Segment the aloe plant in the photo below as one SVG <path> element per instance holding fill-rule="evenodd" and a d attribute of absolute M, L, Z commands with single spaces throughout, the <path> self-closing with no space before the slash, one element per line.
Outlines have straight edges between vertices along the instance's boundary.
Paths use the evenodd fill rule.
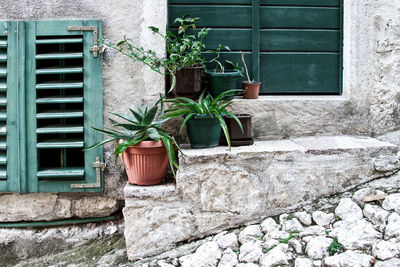
<path fill-rule="evenodd" d="M 184 118 L 179 131 L 180 134 L 187 121 L 189 120 L 194 116 L 200 114 L 206 114 L 213 118 L 215 116 L 218 120 L 224 133 L 229 149 L 231 149 L 231 145 L 228 131 L 227 126 L 223 118 L 224 114 L 225 115 L 231 116 L 238 124 L 243 133 L 243 128 L 241 123 L 239 119 L 232 113 L 227 111 L 226 108 L 232 104 L 232 101 L 223 99 L 226 97 L 237 94 L 243 91 L 235 88 L 222 93 L 214 99 L 209 93 L 204 97 L 207 91 L 203 91 L 198 100 L 197 101 L 184 97 L 178 97 L 170 100 L 166 100 L 165 102 L 172 103 L 171 107 L 167 110 L 165 112 L 164 118 L 168 119 L 171 118 L 183 116 Z"/>
<path fill-rule="evenodd" d="M 108 127 L 104 127 L 104 129 L 92 128 L 110 137 L 84 149 L 89 150 L 110 142 L 118 141 L 114 151 L 116 161 L 118 155 L 125 151 L 130 146 L 132 146 L 146 140 L 162 141 L 166 148 L 169 160 L 169 164 L 174 175 L 175 175 L 175 168 L 178 169 L 178 165 L 175 153 L 175 147 L 180 151 L 181 151 L 179 146 L 172 136 L 162 128 L 162 124 L 170 118 L 163 118 L 164 112 L 164 103 L 162 96 L 154 105 L 149 108 L 144 102 L 134 110 L 130 109 L 131 114 L 127 115 L 119 113 L 110 113 L 123 121 L 119 122 L 113 119 L 109 119 L 113 123 L 112 128 Z M 161 106 L 160 112 L 158 112 L 160 102 Z"/>

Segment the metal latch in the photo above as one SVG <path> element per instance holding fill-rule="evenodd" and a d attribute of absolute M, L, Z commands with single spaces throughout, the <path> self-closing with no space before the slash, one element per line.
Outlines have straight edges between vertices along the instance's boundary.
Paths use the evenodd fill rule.
<path fill-rule="evenodd" d="M 93 31 L 94 37 L 93 36 L 94 42 L 93 40 L 93 45 L 90 49 L 90 50 L 93 54 L 94 57 L 97 58 L 99 53 L 103 53 L 104 50 L 102 46 L 98 46 L 98 27 L 96 26 L 71 26 L 67 27 L 68 32 L 69 31 Z"/>
<path fill-rule="evenodd" d="M 101 186 L 101 171 L 104 171 L 106 167 L 106 164 L 102 162 L 100 162 L 100 157 L 96 157 L 96 161 L 92 163 L 92 167 L 95 168 L 96 168 L 96 183 L 86 184 L 71 184 L 71 188 L 100 188 Z"/>

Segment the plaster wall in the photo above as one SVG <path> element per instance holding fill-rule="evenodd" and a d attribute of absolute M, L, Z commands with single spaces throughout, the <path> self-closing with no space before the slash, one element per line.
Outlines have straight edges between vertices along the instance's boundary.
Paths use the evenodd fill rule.
<path fill-rule="evenodd" d="M 257 100 L 234 99 L 233 111 L 250 113 L 254 115 L 253 122 L 254 135 L 256 139 L 265 140 L 312 135 L 339 135 L 343 134 L 372 135 L 388 132 L 399 126 L 399 103 L 400 97 L 398 87 L 400 71 L 399 65 L 400 59 L 400 19 L 398 15 L 400 8 L 400 2 L 389 0 L 344 0 L 344 33 L 343 96 L 262 96 Z M 165 30 L 167 7 L 167 0 L 139 1 L 122 0 L 118 1 L 72 0 L 0 0 L 0 20 L 51 20 L 74 19 L 99 19 L 103 21 L 103 36 L 114 41 L 119 40 L 126 34 L 143 47 L 152 49 L 160 54 L 164 53 L 164 43 L 148 30 L 146 26 L 153 25 Z M 104 93 L 104 123 L 108 124 L 108 112 L 126 112 L 128 108 L 136 105 L 142 98 L 151 101 L 164 91 L 164 78 L 148 69 L 139 63 L 134 63 L 129 59 L 109 50 L 104 55 L 103 73 Z M 108 165 L 105 175 L 105 193 L 100 195 L 92 194 L 88 197 L 97 198 L 122 199 L 122 189 L 126 180 L 122 165 L 113 165 L 113 156 L 110 145 L 105 147 L 105 159 Z M 42 198 L 47 196 L 52 200 L 55 196 L 61 200 L 69 198 L 63 194 L 42 194 Z M 13 193 L 2 196 L 15 196 Z M 30 219 L 44 219 L 35 217 Z"/>

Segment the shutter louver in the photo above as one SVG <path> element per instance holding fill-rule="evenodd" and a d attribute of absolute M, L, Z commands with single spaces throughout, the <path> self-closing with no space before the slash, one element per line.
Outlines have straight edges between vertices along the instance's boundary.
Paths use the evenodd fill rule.
<path fill-rule="evenodd" d="M 7 150 L 6 152 L 7 144 L 7 135 L 6 131 L 7 127 L 7 106 L 6 108 L 7 102 L 7 36 L 0 36 L 0 180 L 7 180 Z"/>
<path fill-rule="evenodd" d="M 84 110 L 83 105 L 83 37 L 82 35 L 55 38 L 55 36 L 38 36 L 36 39 L 36 53 L 35 57 L 36 63 L 36 106 L 37 112 L 36 121 L 37 125 L 36 132 L 38 154 L 39 158 L 38 163 L 38 171 L 37 176 L 39 180 L 44 179 L 84 179 L 84 158 L 82 150 L 84 145 L 84 136 L 83 117 L 64 117 L 56 118 L 52 115 L 48 116 L 44 114 L 66 114 L 68 111 L 82 114 Z"/>

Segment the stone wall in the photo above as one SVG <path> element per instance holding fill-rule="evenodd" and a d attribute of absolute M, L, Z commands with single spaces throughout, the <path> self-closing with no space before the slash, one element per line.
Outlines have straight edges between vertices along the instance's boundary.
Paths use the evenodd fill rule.
<path fill-rule="evenodd" d="M 103 37 L 116 41 L 122 39 L 124 35 L 130 36 L 141 46 L 149 47 L 161 54 L 165 52 L 162 42 L 153 35 L 146 27 L 151 24 L 165 30 L 166 20 L 166 0 L 148 1 L 138 1 L 124 0 L 120 1 L 70 0 L 34 0 L 23 0 L 19 1 L 3 0 L 0 4 L 0 20 L 63 20 L 98 19 L 103 21 Z M 108 167 L 105 173 L 105 194 L 99 194 L 4 194 L 0 194 L 0 221 L 34 221 L 64 219 L 72 217 L 82 218 L 108 216 L 120 208 L 119 200 L 123 198 L 122 191 L 127 179 L 121 164 L 114 166 L 114 158 L 110 146 L 105 149 L 105 158 Z M 108 124 L 108 112 L 125 112 L 140 102 L 142 98 L 151 101 L 157 98 L 159 93 L 164 92 L 164 77 L 149 70 L 139 63 L 133 63 L 130 59 L 109 51 L 104 55 L 103 74 L 104 100 L 104 123 Z"/>
<path fill-rule="evenodd" d="M 232 109 L 236 112 L 244 112 L 254 114 L 253 124 L 254 136 L 260 140 L 280 139 L 298 136 L 351 134 L 364 135 L 382 134 L 399 126 L 399 106 L 398 79 L 400 70 L 399 65 L 399 19 L 396 12 L 400 7 L 400 2 L 388 0 L 344 0 L 344 47 L 343 96 L 263 96 L 258 100 L 236 100 Z M 146 26 L 153 25 L 165 30 L 167 4 L 167 0 L 145 1 L 137 1 L 123 0 L 119 1 L 71 0 L 20 0 L 2 0 L 0 11 L 0 20 L 50 20 L 73 19 L 102 19 L 104 37 L 113 40 L 120 40 L 125 34 L 131 37 L 141 46 L 155 50 L 160 54 L 164 53 L 164 43 L 152 35 Z M 155 99 L 160 92 L 164 92 L 164 78 L 141 65 L 109 50 L 104 57 L 104 120 L 107 125 L 108 111 L 125 112 L 143 98 L 150 101 Z M 122 189 L 126 180 L 122 165 L 114 166 L 111 146 L 105 146 L 105 159 L 108 164 L 108 169 L 105 174 L 105 193 L 99 198 L 93 194 L 93 203 L 104 198 L 122 199 Z M 10 203 L 8 197 L 13 195 L 6 194 L 2 198 L 5 203 Z M 59 200 L 68 199 L 62 194 L 56 194 Z M 53 199 L 54 194 L 47 194 L 48 199 Z M 46 216 L 37 219 L 50 219 Z"/>
<path fill-rule="evenodd" d="M 150 187 L 127 185 L 125 189 L 126 204 L 123 210 L 125 222 L 125 234 L 128 256 L 131 261 L 160 253 L 173 247 L 178 243 L 191 239 L 200 238 L 224 230 L 251 223 L 266 217 L 289 211 L 308 201 L 321 197 L 341 192 L 375 178 L 390 174 L 400 168 L 400 162 L 397 155 L 399 147 L 371 138 L 360 138 L 345 136 L 336 137 L 312 137 L 281 141 L 258 141 L 253 146 L 233 148 L 230 153 L 226 146 L 209 149 L 183 149 L 186 156 L 180 160 L 180 167 L 175 183 Z"/>

